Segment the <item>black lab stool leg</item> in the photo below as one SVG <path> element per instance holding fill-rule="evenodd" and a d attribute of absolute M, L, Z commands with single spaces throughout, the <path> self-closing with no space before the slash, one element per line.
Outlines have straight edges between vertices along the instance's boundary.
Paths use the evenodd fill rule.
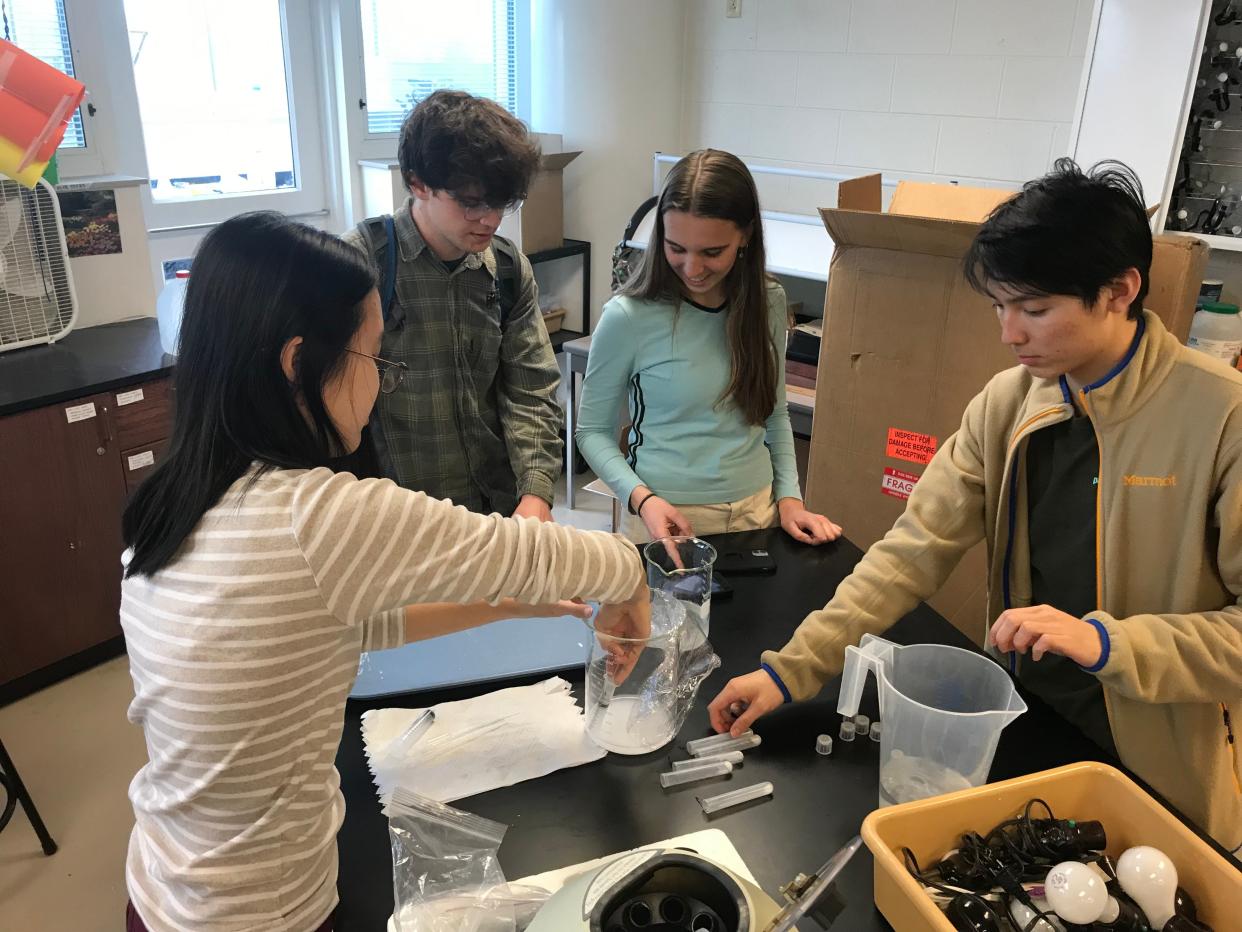
<path fill-rule="evenodd" d="M 0 783 L 6 794 L 6 800 L 3 810 L 0 814 L 0 832 L 4 829 L 11 819 L 19 802 L 26 813 L 39 839 L 45 854 L 51 856 L 59 847 L 50 835 L 39 814 L 2 742 L 0 742 Z"/>

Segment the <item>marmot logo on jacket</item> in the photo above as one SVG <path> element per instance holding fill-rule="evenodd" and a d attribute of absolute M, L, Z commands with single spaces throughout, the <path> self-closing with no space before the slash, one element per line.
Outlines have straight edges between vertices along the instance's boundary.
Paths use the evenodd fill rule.
<path fill-rule="evenodd" d="M 1177 485 L 1177 479 L 1175 474 L 1170 474 L 1165 476 L 1150 476 L 1128 475 L 1123 476 L 1123 482 L 1125 486 L 1144 486 L 1169 487 Z"/>

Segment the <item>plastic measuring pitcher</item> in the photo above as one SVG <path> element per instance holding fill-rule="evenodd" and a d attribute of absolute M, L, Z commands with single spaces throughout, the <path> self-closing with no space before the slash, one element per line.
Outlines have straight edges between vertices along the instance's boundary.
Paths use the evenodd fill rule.
<path fill-rule="evenodd" d="M 689 618 L 699 629 L 699 635 L 689 628 L 684 636 L 692 643 L 696 635 L 702 643 L 709 635 L 712 572 L 717 553 L 712 545 L 695 537 L 668 537 L 658 539 L 646 545 L 643 552 L 647 567 L 648 585 L 654 590 L 665 592 L 683 603 Z"/>
<path fill-rule="evenodd" d="M 625 754 L 646 754 L 672 741 L 686 719 L 701 681 L 719 665 L 719 660 L 694 623 L 687 625 L 687 613 L 682 602 L 665 593 L 651 591 L 651 635 L 642 639 L 616 637 L 597 628 L 594 618 L 587 622 L 593 632 L 586 664 L 585 689 L 586 731 L 594 742 L 610 751 Z"/>
<path fill-rule="evenodd" d="M 856 714 L 868 670 L 876 671 L 882 732 L 880 743 L 880 806 L 892 805 L 984 784 L 1003 728 L 1027 709 L 1008 674 L 997 663 L 974 651 L 934 644 L 901 646 L 869 634 L 863 637 L 859 646 L 847 646 L 838 711 L 843 717 Z"/>

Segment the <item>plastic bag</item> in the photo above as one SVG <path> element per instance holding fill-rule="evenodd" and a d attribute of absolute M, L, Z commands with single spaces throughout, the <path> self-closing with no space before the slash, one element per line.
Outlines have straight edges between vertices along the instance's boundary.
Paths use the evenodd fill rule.
<path fill-rule="evenodd" d="M 398 786 L 386 806 L 393 862 L 394 900 L 393 925 L 398 932 L 521 932 L 550 894 L 539 888 L 507 884 L 496 856 L 507 826 L 431 800 Z"/>

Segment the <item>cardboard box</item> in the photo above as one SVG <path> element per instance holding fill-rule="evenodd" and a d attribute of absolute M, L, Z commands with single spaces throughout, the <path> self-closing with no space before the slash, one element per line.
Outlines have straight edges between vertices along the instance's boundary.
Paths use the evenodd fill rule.
<path fill-rule="evenodd" d="M 515 214 L 505 217 L 498 230 L 499 234 L 510 238 L 521 252 L 528 255 L 542 250 L 560 247 L 564 241 L 563 218 L 563 170 L 581 151 L 559 152 L 560 136 L 544 134 L 538 137 L 544 149 L 539 170 L 531 184 L 526 201 Z"/>
<path fill-rule="evenodd" d="M 1002 344 L 991 301 L 968 287 L 961 273 L 960 262 L 984 216 L 1013 192 L 901 181 L 887 213 L 880 212 L 880 177 L 876 175 L 842 183 L 841 202 L 856 206 L 819 211 L 835 246 L 826 293 L 808 481 L 808 506 L 842 525 L 849 539 L 865 550 L 886 533 L 904 509 L 906 499 L 934 450 L 958 429 L 965 406 L 996 372 L 1014 366 L 1013 352 Z M 1203 242 L 1189 237 L 1157 237 L 1148 305 L 1184 341 L 1209 250 Z M 970 551 L 930 604 L 976 642 L 982 643 L 986 621 L 986 563 L 983 543 Z"/>

